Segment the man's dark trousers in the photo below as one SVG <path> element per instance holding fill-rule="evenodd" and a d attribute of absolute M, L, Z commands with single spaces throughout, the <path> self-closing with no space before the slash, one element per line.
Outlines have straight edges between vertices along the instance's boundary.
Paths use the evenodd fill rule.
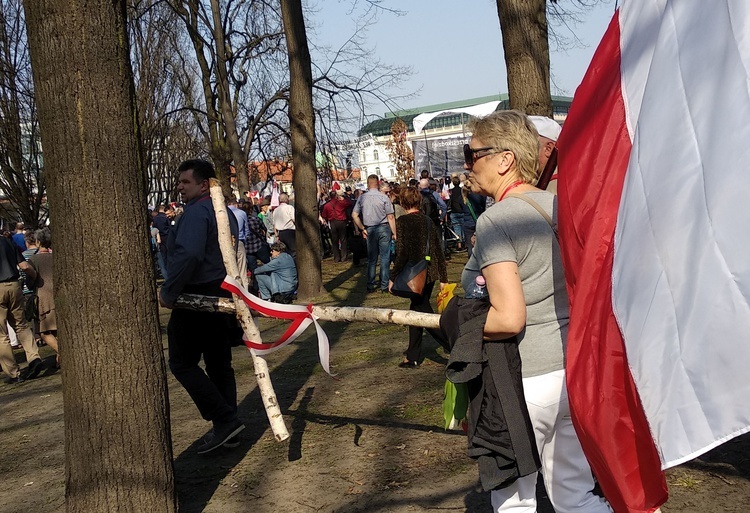
<path fill-rule="evenodd" d="M 347 224 L 347 220 L 331 220 L 330 223 L 332 250 L 334 261 L 339 262 L 346 260 L 348 257 L 348 245 Z M 341 244 L 339 249 L 339 240 Z"/>
<path fill-rule="evenodd" d="M 292 256 L 296 256 L 296 230 L 292 229 L 286 230 L 278 230 L 278 239 L 286 245 L 288 251 Z"/>
<path fill-rule="evenodd" d="M 237 335 L 236 320 L 232 314 L 193 311 L 176 309 L 171 314 L 167 329 L 169 346 L 169 366 L 172 373 L 187 391 L 198 408 L 204 419 L 221 423 L 235 422 L 237 416 L 236 382 L 231 362 L 231 341 L 233 336 Z M 185 293 L 227 296 L 226 291 L 218 290 L 216 286 L 190 286 L 185 289 Z M 202 356 L 205 364 L 205 373 L 198 365 Z"/>

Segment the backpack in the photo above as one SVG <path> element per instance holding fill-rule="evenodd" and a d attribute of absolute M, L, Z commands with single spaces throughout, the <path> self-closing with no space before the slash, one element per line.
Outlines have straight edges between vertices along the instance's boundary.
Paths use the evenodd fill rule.
<path fill-rule="evenodd" d="M 439 208 L 437 202 L 434 197 L 431 191 L 425 192 L 421 192 L 422 196 L 421 212 L 425 215 L 431 219 L 436 226 L 440 226 Z"/>

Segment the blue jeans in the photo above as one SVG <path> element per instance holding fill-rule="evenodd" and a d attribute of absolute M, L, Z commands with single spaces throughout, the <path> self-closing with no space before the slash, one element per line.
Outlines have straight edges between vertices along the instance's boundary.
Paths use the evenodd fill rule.
<path fill-rule="evenodd" d="M 390 227 L 387 223 L 382 225 L 374 226 L 367 228 L 368 267 L 367 270 L 367 290 L 375 290 L 375 274 L 378 258 L 380 255 L 380 286 L 381 290 L 387 290 L 390 274 L 390 243 L 392 236 Z"/>
<path fill-rule="evenodd" d="M 459 244 L 464 242 L 463 223 L 464 225 L 464 213 L 451 213 L 450 218 L 453 230 L 459 238 Z"/>

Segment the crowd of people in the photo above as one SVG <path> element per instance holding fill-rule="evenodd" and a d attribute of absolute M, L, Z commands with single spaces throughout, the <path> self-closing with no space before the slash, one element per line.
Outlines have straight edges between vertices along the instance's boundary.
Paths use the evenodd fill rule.
<path fill-rule="evenodd" d="M 20 384 L 26 380 L 36 378 L 47 366 L 40 357 L 39 345 L 47 345 L 56 352 L 55 369 L 59 367 L 60 361 L 54 298 L 53 265 L 51 231 L 47 228 L 36 230 L 24 230 L 24 223 L 17 223 L 15 233 L 5 232 L 0 239 L 0 366 L 6 375 L 5 384 Z M 23 372 L 16 361 L 13 349 L 24 350 L 27 366 Z"/>
<path fill-rule="evenodd" d="M 338 185 L 320 194 L 319 219 L 324 251 L 331 255 L 334 265 L 366 259 L 366 293 L 388 293 L 411 262 L 427 260 L 425 284 L 410 300 L 411 311 L 430 313 L 435 281 L 442 289 L 448 282 L 447 263 L 451 250 L 468 252 L 460 283 L 470 294 L 451 303 L 451 316 L 461 322 L 427 331 L 450 355 L 449 365 L 482 362 L 448 374 L 468 384 L 470 406 L 467 431 L 471 455 L 479 460 L 481 482 L 490 490 L 494 512 L 536 511 L 536 480 L 540 471 L 551 502 L 557 511 L 610 512 L 608 502 L 593 493 L 594 481 L 572 424 L 566 395 L 564 363 L 568 321 L 568 302 L 556 228 L 556 194 L 537 187 L 541 170 L 547 163 L 560 130 L 552 120 L 527 116 L 517 111 L 501 111 L 470 121 L 471 139 L 464 147 L 465 166 L 448 177 L 431 177 L 427 170 L 405 184 L 383 182 L 377 175 L 368 175 L 366 191 Z M 158 294 L 161 306 L 172 309 L 181 293 L 229 296 L 221 286 L 226 274 L 218 242 L 217 223 L 209 193 L 209 180 L 216 175 L 210 162 L 190 159 L 180 164 L 177 189 L 182 203 L 177 208 L 159 207 L 151 212 L 151 237 L 157 270 L 165 280 Z M 244 427 L 237 414 L 237 396 L 231 349 L 242 336 L 233 314 L 173 309 L 168 325 L 169 367 L 213 429 L 198 442 L 198 454 L 235 446 Z M 22 226 L 0 242 L 0 362 L 10 384 L 37 376 L 42 367 L 33 333 L 57 352 L 50 231 L 25 232 Z M 230 226 L 242 276 L 248 275 L 248 289 L 266 301 L 292 303 L 298 282 L 295 208 L 288 194 L 229 202 Z M 423 328 L 410 327 L 401 368 L 417 369 L 423 361 Z M 21 375 L 9 342 L 8 329 L 14 330 L 29 362 L 26 376 Z M 515 393 L 499 386 L 497 369 L 506 369 Z M 24 311 L 32 296 L 37 308 L 31 316 Z"/>

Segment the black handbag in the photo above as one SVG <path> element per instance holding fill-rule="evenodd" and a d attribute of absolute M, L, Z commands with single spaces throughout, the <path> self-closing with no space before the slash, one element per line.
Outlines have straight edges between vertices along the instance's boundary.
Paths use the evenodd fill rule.
<path fill-rule="evenodd" d="M 430 259 L 430 228 L 431 220 L 427 217 L 427 244 L 425 257 L 415 262 L 408 262 L 394 280 L 391 289 L 391 293 L 397 296 L 415 300 L 422 297 L 427 280 L 427 275 Z"/>
<path fill-rule="evenodd" d="M 37 267 L 32 260 L 26 261 L 34 270 L 37 274 L 36 278 L 32 283 L 27 274 L 26 279 L 26 285 L 29 290 L 31 290 L 31 293 L 26 295 L 24 307 L 24 316 L 27 322 L 39 321 L 39 303 L 36 286 L 39 279 Z"/>
<path fill-rule="evenodd" d="M 26 296 L 26 302 L 24 306 L 24 316 L 27 322 L 39 321 L 39 302 L 38 297 L 36 291 Z"/>

